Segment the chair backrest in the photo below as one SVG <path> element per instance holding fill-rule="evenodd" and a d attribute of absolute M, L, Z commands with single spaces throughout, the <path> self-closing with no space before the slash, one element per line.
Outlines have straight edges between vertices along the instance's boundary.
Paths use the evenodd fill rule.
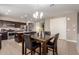
<path fill-rule="evenodd" d="M 57 41 L 59 37 L 59 33 L 57 33 L 54 37 L 54 42 L 53 40 L 54 47 L 58 48 L 57 47 Z"/>
<path fill-rule="evenodd" d="M 25 46 L 25 48 L 31 49 L 32 45 L 31 38 L 30 39 L 30 34 L 24 34 Z"/>
<path fill-rule="evenodd" d="M 45 30 L 44 35 L 50 35 L 52 34 L 48 31 L 46 31 Z"/>
<path fill-rule="evenodd" d="M 48 37 L 52 34 L 51 33 L 50 31 L 44 31 L 44 37 Z"/>
<path fill-rule="evenodd" d="M 33 32 L 30 32 L 31 35 L 33 35 L 37 32 L 31 31 Z"/>
<path fill-rule="evenodd" d="M 48 39 L 48 43 L 55 37 L 53 36 Z"/>
<path fill-rule="evenodd" d="M 34 31 L 29 32 L 23 33 L 26 34 L 35 35 L 37 33 Z"/>

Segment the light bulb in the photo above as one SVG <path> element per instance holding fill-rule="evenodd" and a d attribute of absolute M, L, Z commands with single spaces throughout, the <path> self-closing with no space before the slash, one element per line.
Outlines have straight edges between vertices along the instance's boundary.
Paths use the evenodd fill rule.
<path fill-rule="evenodd" d="M 40 18 L 44 17 L 43 16 L 43 12 L 40 13 Z"/>
<path fill-rule="evenodd" d="M 70 19 L 71 18 L 67 18 L 68 22 Z"/>

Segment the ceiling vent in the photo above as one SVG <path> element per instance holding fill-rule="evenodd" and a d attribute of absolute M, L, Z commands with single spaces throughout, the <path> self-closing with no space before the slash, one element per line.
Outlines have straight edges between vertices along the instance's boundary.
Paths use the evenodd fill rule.
<path fill-rule="evenodd" d="M 53 7 L 54 5 L 55 4 L 50 4 L 50 7 Z"/>

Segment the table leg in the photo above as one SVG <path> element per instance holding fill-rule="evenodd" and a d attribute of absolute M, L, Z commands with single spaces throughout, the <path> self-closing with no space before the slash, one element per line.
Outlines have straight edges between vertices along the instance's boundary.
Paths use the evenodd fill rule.
<path fill-rule="evenodd" d="M 47 54 L 47 47 L 46 42 L 43 42 L 43 47 L 42 52 L 43 50 L 42 54 L 45 55 Z"/>
<path fill-rule="evenodd" d="M 22 55 L 24 55 L 24 39 L 22 39 Z"/>

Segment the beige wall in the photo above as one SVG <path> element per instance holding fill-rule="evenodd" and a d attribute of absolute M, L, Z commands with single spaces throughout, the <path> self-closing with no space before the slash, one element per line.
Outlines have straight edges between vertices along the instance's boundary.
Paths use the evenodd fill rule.
<path fill-rule="evenodd" d="M 67 18 L 67 38 L 68 40 L 77 41 L 77 13 L 72 13 L 74 14 L 70 14 L 66 16 Z M 69 19 L 70 19 L 70 20 L 69 21 Z"/>

